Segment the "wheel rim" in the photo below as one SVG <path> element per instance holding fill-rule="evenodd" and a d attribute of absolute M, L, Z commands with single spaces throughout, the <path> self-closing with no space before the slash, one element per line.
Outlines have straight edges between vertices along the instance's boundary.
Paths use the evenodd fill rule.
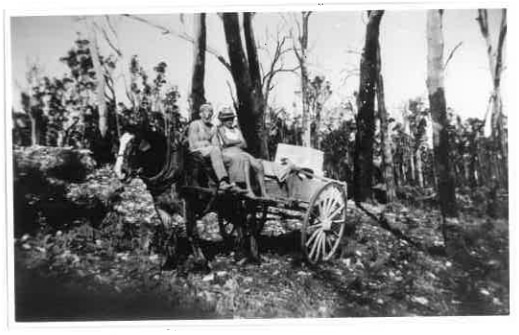
<path fill-rule="evenodd" d="M 340 244 L 344 231 L 347 209 L 347 197 L 343 185 L 334 182 L 330 182 L 320 189 L 312 198 L 305 216 L 302 233 L 302 248 L 307 260 L 311 263 L 315 263 L 321 260 L 327 261 L 332 258 Z"/>

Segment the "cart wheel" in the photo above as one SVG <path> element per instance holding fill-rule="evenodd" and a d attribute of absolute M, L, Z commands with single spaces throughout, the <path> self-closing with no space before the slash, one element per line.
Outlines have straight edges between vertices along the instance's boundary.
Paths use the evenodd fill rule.
<path fill-rule="evenodd" d="M 314 264 L 320 260 L 326 261 L 332 258 L 340 244 L 344 231 L 346 221 L 347 205 L 347 198 L 344 186 L 335 182 L 329 182 L 316 192 L 311 200 L 307 211 L 305 215 L 301 235 L 302 249 L 306 258 L 309 263 Z"/>
<path fill-rule="evenodd" d="M 231 221 L 227 218 L 223 217 L 222 215 L 218 215 L 218 221 L 220 234 L 221 236 L 225 242 L 229 242 L 235 234 L 235 228 Z"/>

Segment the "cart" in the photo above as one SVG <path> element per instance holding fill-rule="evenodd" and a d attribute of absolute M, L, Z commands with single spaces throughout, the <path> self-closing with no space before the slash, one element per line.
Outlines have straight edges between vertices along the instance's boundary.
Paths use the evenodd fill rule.
<path fill-rule="evenodd" d="M 301 221 L 301 250 L 306 260 L 312 264 L 322 261 L 330 260 L 339 248 L 345 231 L 347 212 L 347 183 L 324 177 L 322 171 L 323 152 L 313 149 L 283 144 L 279 144 L 274 162 L 264 162 L 268 170 L 269 165 L 278 167 L 288 160 L 292 163 L 285 177 L 281 179 L 273 174 L 268 174 L 265 181 L 268 198 L 251 198 L 238 194 L 215 193 L 214 187 L 205 187 L 198 184 L 188 183 L 183 189 L 184 194 L 197 197 L 207 209 L 201 213 L 214 210 L 218 213 L 220 233 L 225 240 L 231 239 L 233 235 L 241 235 L 244 231 L 236 232 L 236 228 L 244 222 L 253 222 L 249 231 L 252 238 L 252 244 L 256 243 L 256 238 L 261 232 L 268 218 L 277 217 L 281 219 L 295 219 Z"/>

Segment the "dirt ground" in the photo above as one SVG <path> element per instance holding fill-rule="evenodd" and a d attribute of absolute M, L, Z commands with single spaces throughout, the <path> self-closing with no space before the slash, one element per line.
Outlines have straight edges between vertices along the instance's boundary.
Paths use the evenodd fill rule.
<path fill-rule="evenodd" d="M 210 261 L 211 271 L 202 273 L 178 269 L 166 271 L 160 269 L 164 257 L 149 247 L 151 239 L 148 228 L 158 223 L 151 199 L 139 180 L 125 187 L 101 225 L 93 225 L 91 221 L 78 219 L 58 230 L 43 230 L 15 238 L 16 321 L 122 320 L 262 318 L 417 316 L 485 315 L 509 315 L 508 220 L 461 215 L 459 236 L 454 244 L 446 247 L 443 243 L 438 212 L 432 209 L 400 206 L 370 208 L 374 211 L 385 211 L 391 222 L 390 230 L 351 204 L 348 218 L 357 228 L 346 237 L 339 255 L 331 261 L 310 267 L 302 261 L 299 249 L 299 232 L 293 222 L 268 221 L 260 241 L 262 260 L 260 265 L 236 264 L 232 249 L 225 245 L 219 235 L 215 216 L 210 214 L 199 223 L 199 230 L 204 241 L 203 248 Z M 84 183 L 68 186 L 68 197 L 78 197 L 85 192 L 100 193 L 117 187 L 107 171 L 98 171 Z"/>

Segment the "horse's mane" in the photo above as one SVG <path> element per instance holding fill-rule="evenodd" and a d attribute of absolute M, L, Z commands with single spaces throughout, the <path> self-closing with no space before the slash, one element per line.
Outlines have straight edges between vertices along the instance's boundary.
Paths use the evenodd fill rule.
<path fill-rule="evenodd" d="M 181 142 L 177 138 L 175 133 L 171 132 L 166 135 L 160 132 L 154 131 L 145 131 L 141 133 L 142 138 L 149 142 L 151 146 L 150 153 L 146 156 L 164 156 L 163 160 L 157 160 L 157 164 L 163 164 L 157 174 L 151 176 L 141 175 L 141 178 L 145 183 L 152 194 L 156 194 L 161 193 L 179 180 L 182 175 L 183 163 L 183 150 Z"/>

